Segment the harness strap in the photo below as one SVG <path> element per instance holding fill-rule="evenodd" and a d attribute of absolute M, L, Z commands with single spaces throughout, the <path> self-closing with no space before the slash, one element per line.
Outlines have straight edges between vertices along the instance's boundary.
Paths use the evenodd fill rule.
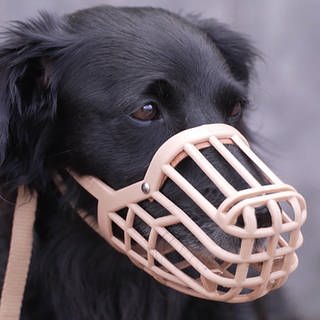
<path fill-rule="evenodd" d="M 0 308 L 0 320 L 19 320 L 20 316 L 25 287 L 32 253 L 33 229 L 37 204 L 37 194 L 30 194 L 25 187 L 19 187 L 13 220 L 10 248 L 4 282 L 1 295 Z"/>

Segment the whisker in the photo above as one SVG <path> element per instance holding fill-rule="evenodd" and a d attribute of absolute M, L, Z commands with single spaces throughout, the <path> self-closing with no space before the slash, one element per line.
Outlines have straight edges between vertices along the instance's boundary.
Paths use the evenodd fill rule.
<path fill-rule="evenodd" d="M 52 158 L 57 156 L 60 155 L 72 152 L 72 151 L 76 151 L 78 149 L 73 148 L 71 149 L 69 149 L 59 152 L 49 155 L 48 158 Z"/>
<path fill-rule="evenodd" d="M 15 205 L 15 203 L 7 199 L 0 193 L 0 199 L 6 203 L 10 205 Z"/>

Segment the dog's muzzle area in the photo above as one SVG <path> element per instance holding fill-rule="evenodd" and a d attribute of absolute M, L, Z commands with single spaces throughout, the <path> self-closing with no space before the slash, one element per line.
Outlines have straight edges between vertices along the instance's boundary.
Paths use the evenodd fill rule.
<path fill-rule="evenodd" d="M 184 211 L 214 242 L 224 249 L 231 252 L 238 253 L 241 242 L 239 238 L 227 234 L 198 206 L 171 180 L 167 179 L 161 189 L 161 192 Z M 190 157 L 186 157 L 176 165 L 175 169 L 189 182 L 211 203 L 217 208 L 225 198 L 223 194 L 211 180 L 203 172 Z M 224 158 L 214 149 L 209 147 L 199 150 L 202 154 L 218 171 L 223 173 L 227 180 L 239 190 L 244 190 L 250 187 Z M 182 225 L 178 224 L 168 228 L 169 231 L 190 250 L 194 252 L 199 256 L 209 257 L 209 255 L 206 249 L 192 233 Z M 248 170 L 255 173 L 262 185 L 268 183 L 259 173 L 251 162 L 233 145 L 226 145 L 226 148 L 243 163 Z M 154 201 L 145 200 L 138 204 L 147 211 L 151 213 L 153 217 L 157 218 L 166 216 L 170 213 L 158 203 Z M 271 226 L 271 216 L 266 206 L 262 206 L 256 209 L 256 216 L 258 228 Z M 140 219 L 136 219 L 134 227 L 145 237 L 148 238 L 150 233 L 151 228 Z M 236 223 L 240 227 L 244 228 L 244 221 L 242 216 L 239 216 Z M 264 241 L 259 239 L 256 246 L 261 246 Z M 120 214 L 124 215 L 127 210 L 123 210 Z"/>
<path fill-rule="evenodd" d="M 255 299 L 282 285 L 297 266 L 298 259 L 294 251 L 303 243 L 300 228 L 306 217 L 306 209 L 303 197 L 290 186 L 285 184 L 253 153 L 244 137 L 234 128 L 221 124 L 212 124 L 186 130 L 171 138 L 160 147 L 151 162 L 143 180 L 119 190 L 114 190 L 94 177 L 80 177 L 73 173 L 74 178 L 98 200 L 98 222 L 100 234 L 115 248 L 128 256 L 133 263 L 147 272 L 160 282 L 184 293 L 212 300 L 232 302 L 243 302 Z"/>

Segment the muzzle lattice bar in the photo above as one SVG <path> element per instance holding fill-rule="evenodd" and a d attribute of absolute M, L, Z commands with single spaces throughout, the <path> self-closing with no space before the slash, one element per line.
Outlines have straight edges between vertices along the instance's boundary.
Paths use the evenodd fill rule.
<path fill-rule="evenodd" d="M 172 137 L 160 147 L 151 162 L 144 179 L 123 189 L 114 190 L 96 178 L 89 176 L 80 177 L 72 172 L 73 177 L 98 200 L 98 223 L 99 233 L 115 248 L 128 256 L 131 261 L 162 283 L 184 293 L 207 299 L 231 302 L 246 302 L 262 296 L 283 284 L 299 264 L 295 250 L 301 246 L 303 240 L 300 229 L 306 218 L 306 206 L 303 197 L 292 187 L 283 183 L 254 153 L 243 136 L 235 129 L 227 125 L 213 124 L 186 130 Z M 221 241 L 217 242 L 214 236 L 200 225 L 177 203 L 162 191 L 163 185 L 169 181 L 184 194 L 186 199 L 190 199 L 229 240 L 237 244 L 231 249 Z M 216 206 L 178 170 L 179 163 L 186 159 L 191 160 L 212 183 L 212 188 L 219 189 L 224 196 L 223 202 Z M 248 187 L 241 190 L 236 189 L 201 151 L 214 149 L 237 173 Z M 230 151 L 229 144 L 237 148 L 255 166 L 255 170 L 250 170 Z M 258 210 L 263 207 L 268 212 L 270 223 L 260 226 L 258 219 Z M 165 214 L 158 217 L 157 213 L 146 209 L 142 201 L 152 202 L 162 209 Z M 175 231 L 181 228 L 192 236 L 197 246 L 185 242 Z"/>

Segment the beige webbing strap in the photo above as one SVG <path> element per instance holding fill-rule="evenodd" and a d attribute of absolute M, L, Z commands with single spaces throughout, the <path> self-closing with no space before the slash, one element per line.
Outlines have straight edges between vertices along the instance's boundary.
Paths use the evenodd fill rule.
<path fill-rule="evenodd" d="M 27 279 L 32 250 L 33 228 L 37 203 L 37 195 L 35 194 L 31 195 L 25 187 L 19 187 L 13 220 L 12 234 L 7 266 L 1 297 L 0 308 L 0 320 L 19 320 L 26 281 Z"/>

